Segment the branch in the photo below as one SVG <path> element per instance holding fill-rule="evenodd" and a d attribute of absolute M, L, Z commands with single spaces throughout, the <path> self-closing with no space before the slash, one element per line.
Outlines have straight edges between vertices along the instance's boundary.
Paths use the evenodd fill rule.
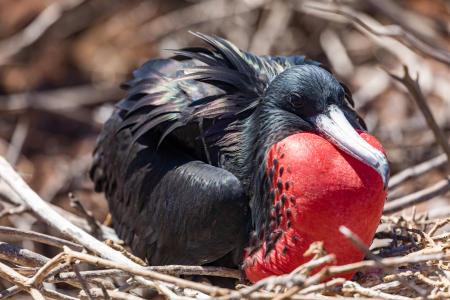
<path fill-rule="evenodd" d="M 419 15 L 411 10 L 408 10 L 393 1 L 387 0 L 364 0 L 370 7 L 369 9 L 377 11 L 384 17 L 388 18 L 390 21 L 399 25 L 406 31 L 412 34 L 432 47 L 436 49 L 439 45 L 434 39 L 438 34 L 438 22 L 429 18 L 424 15 Z M 421 24 L 421 26 L 417 26 L 417 24 Z"/>
<path fill-rule="evenodd" d="M 22 290 L 16 285 L 13 286 L 7 289 L 0 292 L 0 299 L 4 299 L 10 297 L 11 297 L 21 292 Z"/>
<path fill-rule="evenodd" d="M 370 297 L 374 297 L 382 299 L 393 300 L 412 300 L 413 298 L 398 295 L 394 295 L 371 289 L 363 287 L 356 282 L 350 281 L 346 281 L 343 285 L 343 292 L 349 292 L 356 293 Z"/>
<path fill-rule="evenodd" d="M 81 285 L 84 292 L 89 298 L 91 300 L 93 300 L 93 297 L 90 292 L 87 283 L 83 278 L 77 266 L 76 265 L 71 263 L 72 268 L 75 274 Z M 102 292 L 104 298 L 106 299 L 106 294 L 105 296 Z"/>
<path fill-rule="evenodd" d="M 241 279 L 242 277 L 240 271 L 223 267 L 197 266 L 168 265 L 167 265 L 165 266 L 153 266 L 145 267 L 145 270 L 148 270 L 164 274 L 175 276 L 187 275 L 190 276 L 194 275 L 201 276 L 215 276 L 219 277 Z M 111 276 L 116 277 L 130 276 L 128 273 L 121 270 L 115 269 L 108 269 L 106 270 L 82 271 L 81 274 L 84 278 L 103 277 L 107 277 Z M 55 280 L 59 280 L 76 279 L 75 273 L 71 272 L 64 272 L 59 274 L 55 275 Z"/>
<path fill-rule="evenodd" d="M 319 42 L 320 40 L 321 47 L 328 59 L 332 67 L 334 72 L 339 76 L 346 78 L 350 78 L 353 73 L 355 69 L 353 64 L 350 58 L 344 45 L 336 31 L 328 28 L 321 33 Z"/>
<path fill-rule="evenodd" d="M 325 296 L 318 294 L 320 295 L 294 295 L 290 297 L 290 299 L 295 300 L 356 300 L 373 300 L 373 298 L 363 297 L 345 297 L 340 295 L 338 296 Z M 261 292 L 256 292 L 251 294 L 248 298 L 254 300 L 270 299 L 271 300 L 276 296 L 278 295 L 277 293 Z"/>
<path fill-rule="evenodd" d="M 303 275 L 308 275 L 317 267 L 324 264 L 325 263 L 330 263 L 335 262 L 335 256 L 336 255 L 332 254 L 330 255 L 326 255 L 326 256 L 314 259 L 298 267 L 293 271 L 292 270 L 291 274 L 295 274 L 300 273 Z M 275 300 L 280 300 L 284 299 L 289 298 L 295 294 L 302 289 L 303 286 L 297 285 L 292 287 L 284 293 L 277 296 L 272 299 Z M 312 286 L 311 286 L 306 289 L 311 288 L 312 288 Z M 315 288 L 318 285 L 314 285 Z"/>
<path fill-rule="evenodd" d="M 136 256 L 131 253 L 123 246 L 111 240 L 104 240 L 104 243 L 110 247 L 120 252 L 128 258 L 135 262 L 136 263 L 142 266 L 147 266 L 147 264 L 140 258 Z"/>
<path fill-rule="evenodd" d="M 111 300 L 143 300 L 145 299 L 131 294 L 125 293 L 118 291 L 114 291 L 108 290 L 107 292 Z M 90 295 L 94 300 L 98 299 L 101 300 L 105 299 L 105 296 L 103 291 L 99 288 L 94 288 L 89 290 Z M 79 295 L 80 299 L 83 300 L 89 299 L 88 295 L 87 297 L 85 291 L 81 291 Z"/>
<path fill-rule="evenodd" d="M 67 246 L 75 250 L 80 251 L 84 248 L 78 244 L 56 237 L 36 232 L 26 230 L 18 229 L 10 227 L 0 226 L 0 235 L 3 235 L 17 238 L 34 240 L 33 241 L 49 245 L 60 248 L 63 248 L 63 246 Z"/>
<path fill-rule="evenodd" d="M 450 146 L 444 134 L 439 127 L 433 116 L 425 98 L 421 91 L 420 86 L 418 82 L 418 74 L 416 80 L 413 80 L 410 75 L 408 67 L 404 64 L 404 73 L 403 78 L 388 72 L 389 75 L 404 85 L 410 93 L 424 116 L 428 125 L 432 131 L 438 143 L 440 144 L 447 156 L 450 165 Z"/>
<path fill-rule="evenodd" d="M 279 35 L 280 32 L 284 32 L 290 21 L 293 11 L 288 2 L 280 1 L 272 1 L 269 5 L 267 14 L 264 20 L 261 25 L 253 35 L 248 51 L 258 54 L 262 54 L 266 55 L 269 54 L 271 49 Z"/>
<path fill-rule="evenodd" d="M 15 215 L 19 215 L 29 211 L 29 207 L 24 204 L 21 204 L 21 205 L 8 208 L 4 208 L 4 209 L 0 211 L 0 219 L 6 216 Z"/>
<path fill-rule="evenodd" d="M 71 192 L 69 194 L 70 203 L 71 207 L 73 207 L 77 209 L 84 217 L 88 223 L 91 228 L 91 232 L 90 233 L 100 238 L 101 239 L 103 239 L 103 235 L 102 237 L 101 232 L 100 226 L 97 221 L 94 217 L 91 211 L 87 210 L 82 204 L 78 198 Z"/>
<path fill-rule="evenodd" d="M 165 266 L 156 266 L 144 267 L 146 269 L 161 273 L 168 274 L 175 276 L 186 275 L 216 276 L 219 277 L 242 279 L 242 273 L 240 270 L 232 269 L 224 267 L 196 266 L 171 265 L 167 265 Z"/>
<path fill-rule="evenodd" d="M 140 26 L 138 31 L 129 41 L 128 46 L 136 46 L 145 43 L 152 43 L 166 36 L 170 33 L 178 31 L 184 28 L 189 28 L 196 24 L 204 23 L 212 20 L 216 21 L 233 16 L 245 14 L 258 8 L 265 4 L 267 0 L 240 1 L 220 0 L 212 0 L 210 1 L 202 1 L 184 8 L 174 10 L 166 14 L 160 16 Z"/>
<path fill-rule="evenodd" d="M 83 261 L 99 266 L 110 268 L 119 269 L 134 275 L 143 276 L 151 278 L 157 280 L 175 284 L 182 288 L 191 288 L 210 295 L 224 295 L 228 294 L 233 291 L 228 289 L 220 288 L 199 283 L 190 281 L 149 270 L 139 266 L 137 267 L 122 263 L 100 258 L 87 254 L 77 252 L 73 251 L 66 247 L 65 252 L 69 260 L 77 259 Z"/>
<path fill-rule="evenodd" d="M 445 178 L 432 186 L 416 192 L 397 199 L 386 203 L 384 207 L 383 214 L 390 214 L 399 211 L 403 209 L 429 200 L 433 198 L 450 190 L 450 177 Z"/>
<path fill-rule="evenodd" d="M 95 85 L 85 85 L 66 88 L 62 88 L 46 91 L 27 93 L 20 93 L 2 96 L 0 96 L 0 112 L 13 112 L 34 109 L 54 112 L 58 112 L 72 110 L 84 106 L 100 104 L 115 98 L 121 92 L 118 88 L 110 86 L 106 84 L 99 84 Z"/>
<path fill-rule="evenodd" d="M 66 1 L 58 1 L 51 4 L 47 7 L 21 32 L 1 42 L 0 43 L 0 65 L 5 63 L 14 55 L 20 52 L 24 48 L 32 44 L 40 38 L 47 30 L 51 26 L 59 20 L 65 11 L 72 9 L 84 2 L 84 0 L 68 0 Z"/>
<path fill-rule="evenodd" d="M 39 291 L 35 288 L 31 287 L 27 284 L 28 278 L 18 273 L 14 270 L 8 266 L 2 263 L 0 263 L 0 277 L 6 280 L 15 284 L 20 288 L 25 291 L 26 291 L 36 300 L 45 300 L 45 299 Z"/>
<path fill-rule="evenodd" d="M 32 267 L 39 267 L 47 263 L 50 259 L 44 256 L 26 249 L 4 242 L 0 242 L 0 258 L 9 262 L 25 266 Z"/>
<path fill-rule="evenodd" d="M 48 273 L 54 268 L 62 262 L 64 261 L 64 253 L 62 252 L 57 255 L 45 263 L 32 278 L 27 279 L 27 282 L 26 282 L 28 286 L 36 286 L 40 285 Z"/>
<path fill-rule="evenodd" d="M 43 295 L 53 299 L 62 300 L 78 300 L 78 298 L 76 298 L 60 293 L 56 291 L 45 288 L 41 288 L 43 289 L 41 291 Z"/>
<path fill-rule="evenodd" d="M 21 208 L 19 209 L 22 210 L 22 207 L 25 206 L 27 210 L 30 210 L 29 206 L 21 200 L 17 193 L 14 192 L 9 185 L 7 185 L 4 181 L 0 180 L 0 195 L 7 201 Z M 70 222 L 86 231 L 91 231 L 90 227 L 86 220 L 58 206 L 50 204 L 51 208 L 61 215 Z M 116 241 L 120 240 L 117 235 L 113 229 L 104 225 L 100 224 L 100 227 L 102 231 L 102 235 L 104 238 Z M 3 210 L 0 214 L 5 213 Z M 41 217 L 38 214 L 37 217 Z"/>
<path fill-rule="evenodd" d="M 10 162 L 12 166 L 15 166 L 19 158 L 22 151 L 23 146 L 26 140 L 30 126 L 30 120 L 28 116 L 22 116 L 19 120 L 14 131 L 7 151 L 6 158 Z"/>
<path fill-rule="evenodd" d="M 99 241 L 84 231 L 72 224 L 60 215 L 54 210 L 33 191 L 13 169 L 5 159 L 0 156 L 0 178 L 4 180 L 20 197 L 22 201 L 26 203 L 33 211 L 55 229 L 61 233 L 71 238 L 91 251 L 102 257 L 118 262 L 139 268 L 141 267 L 130 260 L 117 251 L 112 249 L 103 243 Z"/>
<path fill-rule="evenodd" d="M 318 11 L 335 14 L 343 16 L 352 22 L 353 24 L 358 25 L 369 32 L 377 36 L 393 37 L 409 48 L 413 48 L 418 50 L 424 54 L 433 58 L 438 61 L 450 66 L 450 53 L 442 49 L 436 49 L 413 35 L 403 30 L 403 28 L 397 25 L 381 26 L 376 29 L 364 22 L 354 11 L 347 7 L 339 6 L 332 6 L 328 7 L 306 4 L 305 3 L 304 7 Z"/>
<path fill-rule="evenodd" d="M 384 264 L 381 259 L 370 251 L 356 234 L 354 234 L 351 230 L 346 227 L 342 225 L 338 230 L 346 237 L 362 252 L 368 257 L 374 261 L 377 265 L 377 266 L 381 267 L 386 274 L 392 274 L 397 275 L 398 272 L 396 270 L 392 265 Z M 412 289 L 422 296 L 426 296 L 426 292 L 414 284 L 409 282 L 402 277 L 396 276 L 399 281 L 406 286 L 410 287 Z"/>
<path fill-rule="evenodd" d="M 407 180 L 421 175 L 435 168 L 437 168 L 443 165 L 448 161 L 447 157 L 448 156 L 444 153 L 431 159 L 423 162 L 415 166 L 410 167 L 396 174 L 390 178 L 389 183 L 389 190 L 391 190 Z"/>

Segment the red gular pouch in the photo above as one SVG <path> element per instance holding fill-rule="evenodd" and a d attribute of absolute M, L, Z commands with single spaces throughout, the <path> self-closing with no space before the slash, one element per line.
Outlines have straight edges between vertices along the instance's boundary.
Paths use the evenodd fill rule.
<path fill-rule="evenodd" d="M 388 189 L 383 190 L 383 181 L 380 175 L 372 168 L 341 150 L 321 136 L 306 131 L 289 136 L 273 146 L 268 155 L 268 171 L 273 167 L 275 171 L 272 182 L 272 189 L 276 189 L 271 218 L 275 220 L 273 228 L 274 236 L 278 235 L 276 241 L 270 246 L 264 238 L 259 249 L 248 249 L 244 259 L 244 269 L 249 280 L 255 282 L 269 276 L 289 273 L 299 266 L 311 260 L 312 256 L 303 256 L 314 241 L 323 241 L 326 252 L 336 256 L 336 266 L 362 261 L 365 256 L 348 239 L 339 232 L 339 227 L 344 225 L 357 235 L 368 248 L 371 243 L 380 220 Z M 385 154 L 381 144 L 372 136 L 364 132 L 358 132 L 365 141 Z M 338 276 L 349 279 L 355 274 L 353 272 Z M 267 248 L 273 249 L 266 253 Z M 321 267 L 314 271 L 320 271 Z"/>

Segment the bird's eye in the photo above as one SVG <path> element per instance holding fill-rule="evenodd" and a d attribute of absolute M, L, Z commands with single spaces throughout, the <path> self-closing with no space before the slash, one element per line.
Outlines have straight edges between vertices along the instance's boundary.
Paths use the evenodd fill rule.
<path fill-rule="evenodd" d="M 290 101 L 292 105 L 296 108 L 300 108 L 304 106 L 305 102 L 305 99 L 300 95 L 296 93 L 292 93 L 290 96 Z"/>

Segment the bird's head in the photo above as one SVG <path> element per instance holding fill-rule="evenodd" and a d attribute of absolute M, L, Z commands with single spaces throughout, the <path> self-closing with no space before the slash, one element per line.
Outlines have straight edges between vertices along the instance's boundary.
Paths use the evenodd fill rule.
<path fill-rule="evenodd" d="M 342 150 L 376 170 L 382 178 L 385 189 L 389 178 L 389 166 L 386 157 L 383 153 L 366 142 L 356 131 L 357 121 L 345 108 L 346 102 L 346 94 L 342 85 L 326 70 L 318 66 L 305 64 L 291 67 L 275 77 L 265 91 L 262 103 L 272 111 L 277 110 L 288 112 L 298 117 L 301 122 L 298 122 L 304 131 L 311 131 L 321 135 Z"/>

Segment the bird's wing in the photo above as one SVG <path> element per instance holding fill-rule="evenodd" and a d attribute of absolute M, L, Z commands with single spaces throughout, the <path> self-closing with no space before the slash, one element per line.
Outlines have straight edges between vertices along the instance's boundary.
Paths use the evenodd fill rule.
<path fill-rule="evenodd" d="M 323 67 L 320 63 L 308 59 L 304 56 L 258 56 L 241 50 L 231 43 L 221 38 L 194 33 L 208 44 L 212 49 L 198 47 L 171 51 L 177 56 L 167 59 L 151 60 L 133 73 L 134 79 L 126 84 L 129 89 L 129 95 L 117 105 L 126 112 L 122 128 L 131 128 L 134 142 L 144 135 L 156 129 L 160 131 L 160 142 L 169 135 L 175 136 L 192 150 L 197 152 L 196 156 L 207 162 L 208 151 L 204 149 L 218 147 L 221 152 L 234 152 L 240 139 L 239 127 L 258 105 L 260 99 L 270 82 L 280 73 L 294 65 L 311 64 Z M 347 88 L 347 100 L 346 107 L 350 115 L 355 115 L 350 93 Z M 193 143 L 192 138 L 200 136 L 207 139 L 197 140 L 201 145 Z M 190 128 L 188 134 L 179 128 Z M 197 151 L 204 148 L 203 154 Z"/>
<path fill-rule="evenodd" d="M 194 151 L 200 147 L 183 138 L 188 135 L 177 129 L 190 127 L 192 131 L 190 137 L 207 137 L 202 146 L 218 147 L 221 151 L 230 152 L 234 151 L 239 138 L 236 134 L 241 121 L 247 117 L 256 107 L 264 91 L 276 75 L 293 65 L 300 64 L 319 64 L 302 56 L 280 57 L 257 56 L 239 49 L 231 43 L 223 39 L 196 33 L 196 35 L 205 41 L 213 49 L 201 48 L 189 48 L 171 51 L 176 55 L 170 59 L 151 60 L 133 73 L 134 79 L 125 84 L 129 89 L 129 95 L 117 105 L 125 113 L 122 128 L 130 128 L 133 136 L 132 142 L 135 142 L 144 135 L 156 129 L 160 131 L 160 142 L 169 135 L 175 136 Z M 200 159 L 205 160 L 201 155 L 197 153 Z"/>
<path fill-rule="evenodd" d="M 194 159 L 180 148 L 173 145 L 170 137 L 164 140 L 156 151 L 158 136 L 147 136 L 147 144 L 137 143 L 130 144 L 133 138 L 129 128 L 117 132 L 123 121 L 123 112 L 115 112 L 106 124 L 99 138 L 91 174 L 97 190 L 105 192 L 118 235 L 131 247 L 136 255 L 147 258 L 151 265 L 178 264 L 204 264 L 218 259 L 231 252 L 237 255 L 234 263 L 238 263 L 247 239 L 248 225 L 248 200 L 237 178 L 227 171 Z"/>

